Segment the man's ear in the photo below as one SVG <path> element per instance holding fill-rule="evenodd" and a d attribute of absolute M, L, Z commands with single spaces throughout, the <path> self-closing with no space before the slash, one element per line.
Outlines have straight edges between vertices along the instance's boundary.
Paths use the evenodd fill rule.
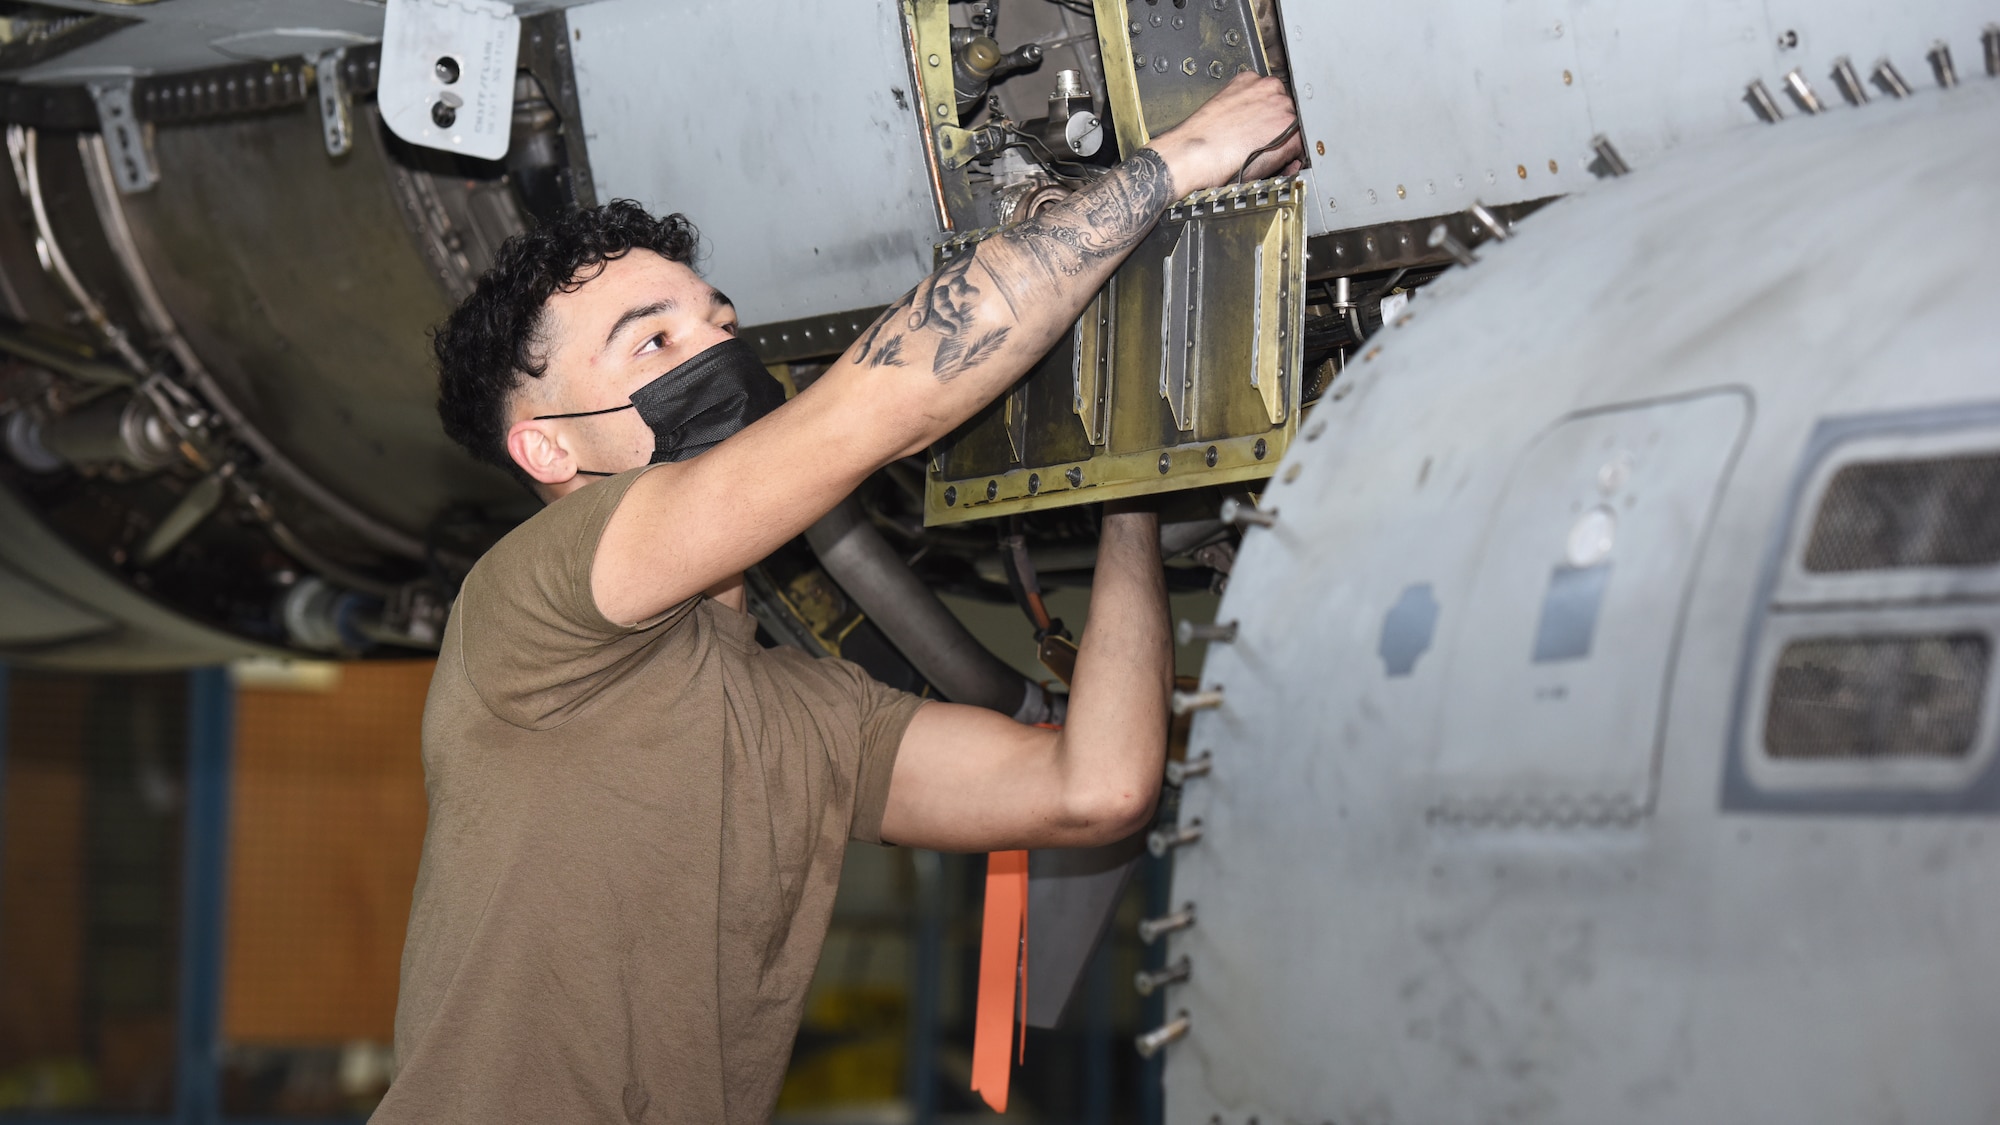
<path fill-rule="evenodd" d="M 514 462 L 535 481 L 548 486 L 561 485 L 575 478 L 578 470 L 574 456 L 555 431 L 538 420 L 529 419 L 514 423 L 507 435 L 507 449 Z"/>

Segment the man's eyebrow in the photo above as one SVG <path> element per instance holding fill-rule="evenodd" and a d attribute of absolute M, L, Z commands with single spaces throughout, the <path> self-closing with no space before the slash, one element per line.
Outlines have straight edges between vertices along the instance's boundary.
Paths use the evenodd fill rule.
<path fill-rule="evenodd" d="M 648 305 L 628 309 L 614 323 L 605 339 L 604 350 L 608 350 L 619 335 L 632 325 L 647 318 L 669 311 L 677 307 L 677 302 L 671 299 L 664 299 Z"/>
<path fill-rule="evenodd" d="M 711 290 L 711 305 L 714 307 L 727 307 L 733 310 L 734 306 L 730 298 L 718 290 Z"/>

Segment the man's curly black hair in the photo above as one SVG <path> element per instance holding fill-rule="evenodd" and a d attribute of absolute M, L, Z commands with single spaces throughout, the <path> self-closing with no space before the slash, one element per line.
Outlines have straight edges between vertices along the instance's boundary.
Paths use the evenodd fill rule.
<path fill-rule="evenodd" d="M 446 433 L 480 460 L 507 469 L 532 488 L 534 483 L 507 453 L 508 402 L 525 378 L 541 378 L 547 370 L 542 332 L 547 300 L 558 291 L 571 292 L 599 274 L 606 263 L 639 248 L 692 267 L 698 248 L 698 233 L 682 214 L 655 218 L 636 202 L 622 198 L 598 207 L 570 212 L 550 224 L 516 235 L 505 243 L 473 292 L 433 334 L 439 377 L 438 411 Z"/>

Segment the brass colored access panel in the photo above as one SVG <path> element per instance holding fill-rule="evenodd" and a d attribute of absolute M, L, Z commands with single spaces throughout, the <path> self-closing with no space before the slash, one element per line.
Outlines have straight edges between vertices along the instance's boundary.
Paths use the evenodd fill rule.
<path fill-rule="evenodd" d="M 1268 477 L 1296 433 L 1301 386 L 1304 267 L 1303 184 L 1283 177 L 1197 193 L 1173 205 L 1085 311 L 1070 336 L 1006 394 L 935 447 L 926 484 L 925 523 L 939 525 L 1026 511 Z M 997 232 L 984 230 L 946 240 L 936 251 L 940 267 Z"/>

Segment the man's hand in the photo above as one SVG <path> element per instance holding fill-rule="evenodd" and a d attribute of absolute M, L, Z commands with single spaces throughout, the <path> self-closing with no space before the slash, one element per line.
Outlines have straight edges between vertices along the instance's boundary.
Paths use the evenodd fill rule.
<path fill-rule="evenodd" d="M 1156 516 L 1141 502 L 1106 506 L 1090 609 L 1076 664 L 1066 725 L 1060 732 L 1029 727 L 982 708 L 933 703 L 922 707 L 905 732 L 895 765 L 881 831 L 884 841 L 956 852 L 1028 847 L 1083 847 L 1112 843 L 1143 827 L 1153 811 L 1164 769 L 1172 675 L 1172 649 Z"/>
<path fill-rule="evenodd" d="M 1179 126 L 1153 139 L 1148 146 L 1161 155 L 1171 169 L 1178 196 L 1231 183 L 1242 170 L 1246 180 L 1278 174 L 1303 158 L 1303 142 L 1297 133 L 1256 157 L 1247 170 L 1243 167 L 1254 152 L 1274 143 L 1296 122 L 1297 112 L 1280 79 L 1241 73 Z"/>

